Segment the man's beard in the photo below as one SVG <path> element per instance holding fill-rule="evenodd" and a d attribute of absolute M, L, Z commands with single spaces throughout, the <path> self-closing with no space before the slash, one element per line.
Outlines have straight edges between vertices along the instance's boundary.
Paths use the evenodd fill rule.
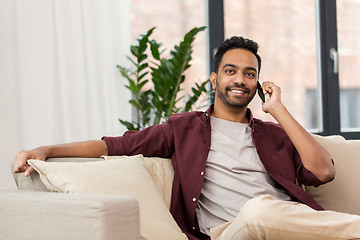
<path fill-rule="evenodd" d="M 233 101 L 228 94 L 229 91 L 233 88 L 242 89 L 245 93 L 249 94 L 251 92 L 250 89 L 246 88 L 244 85 L 234 84 L 234 85 L 226 87 L 224 91 L 226 92 L 221 92 L 219 86 L 217 86 L 217 92 L 216 90 L 217 97 L 221 100 L 227 105 L 231 107 L 240 108 L 242 108 L 247 107 L 250 102 L 251 102 L 255 95 L 256 91 L 255 91 L 253 95 L 248 95 L 250 96 L 241 100 L 243 101 L 240 101 L 240 99 L 237 101 Z"/>

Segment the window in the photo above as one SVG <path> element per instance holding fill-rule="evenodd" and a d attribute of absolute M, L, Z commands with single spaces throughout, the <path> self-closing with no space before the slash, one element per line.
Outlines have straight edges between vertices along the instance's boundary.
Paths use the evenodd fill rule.
<path fill-rule="evenodd" d="M 271 0 L 267 1 L 259 0 L 226 0 L 224 3 L 225 38 L 238 35 L 255 40 L 260 45 L 259 52 L 263 62 L 260 77 L 264 81 L 274 81 L 282 88 L 282 98 L 288 109 L 295 118 L 305 127 L 309 129 L 310 125 L 307 119 L 308 112 L 306 106 L 306 93 L 307 89 L 316 89 L 318 83 L 316 41 L 316 20 L 314 0 L 299 0 L 295 1 L 281 0 Z M 263 112 L 261 101 L 256 97 L 249 106 L 255 116 L 266 120 L 275 121 L 270 115 Z M 319 129 L 317 122 L 311 122 L 311 128 Z M 318 111 L 312 111 L 313 119 L 317 119 Z"/>
<path fill-rule="evenodd" d="M 340 89 L 340 105 L 341 113 L 340 117 L 342 131 L 347 132 L 359 130 L 360 122 L 360 88 L 350 88 L 348 89 Z M 317 89 L 308 89 L 306 93 L 306 106 L 307 112 L 306 119 L 307 125 L 310 130 L 316 129 L 317 124 L 318 120 L 316 112 L 318 103 L 317 93 Z"/>
<path fill-rule="evenodd" d="M 342 89 L 341 87 L 340 92 L 340 101 L 341 119 L 340 117 L 341 125 L 341 130 L 345 132 L 358 131 L 360 130 L 360 117 L 359 119 L 360 113 L 360 89 L 356 88 Z"/>
<path fill-rule="evenodd" d="M 276 81 L 282 88 L 282 98 L 290 112 L 308 131 L 323 135 L 329 135 L 340 134 L 349 139 L 360 139 L 360 109 L 360 80 L 356 71 L 360 62 L 360 45 L 357 41 L 360 37 L 360 2 L 356 0 L 271 0 L 267 1 L 255 0 L 220 0 L 214 1 L 208 0 L 209 8 L 209 15 L 212 14 L 213 21 L 209 21 L 210 45 L 210 54 L 224 38 L 234 35 L 239 35 L 253 39 L 260 44 L 260 54 L 263 60 L 263 65 L 260 76 L 263 80 Z M 255 101 L 251 107 L 255 116 L 267 119 L 260 109 L 261 104 Z M 212 33 L 224 33 L 215 43 L 211 41 Z"/>
<path fill-rule="evenodd" d="M 360 131 L 360 83 L 359 71 L 360 61 L 360 46 L 359 42 L 360 36 L 360 1 L 356 0 L 338 0 L 336 5 L 338 36 L 338 54 L 339 61 L 338 65 L 339 75 L 340 97 L 340 121 L 341 131 L 346 132 L 351 132 Z"/>

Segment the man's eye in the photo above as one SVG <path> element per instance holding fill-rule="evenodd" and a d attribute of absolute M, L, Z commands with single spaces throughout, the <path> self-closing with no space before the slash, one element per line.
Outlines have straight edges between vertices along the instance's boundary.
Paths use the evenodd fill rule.
<path fill-rule="evenodd" d="M 249 77 L 253 77 L 251 78 L 256 77 L 256 74 L 254 73 L 248 73 L 246 75 Z"/>
<path fill-rule="evenodd" d="M 235 72 L 231 69 L 227 69 L 226 71 L 225 69 L 225 72 L 231 74 Z"/>

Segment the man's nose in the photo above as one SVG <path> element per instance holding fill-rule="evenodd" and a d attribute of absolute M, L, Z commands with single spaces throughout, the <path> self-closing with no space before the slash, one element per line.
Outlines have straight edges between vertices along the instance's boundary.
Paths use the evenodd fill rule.
<path fill-rule="evenodd" d="M 245 84 L 245 78 L 243 74 L 237 74 L 234 79 L 234 83 L 243 84 Z"/>

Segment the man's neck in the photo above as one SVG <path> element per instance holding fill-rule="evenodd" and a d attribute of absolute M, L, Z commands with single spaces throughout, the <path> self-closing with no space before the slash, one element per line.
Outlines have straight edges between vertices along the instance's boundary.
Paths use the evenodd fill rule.
<path fill-rule="evenodd" d="M 229 121 L 241 123 L 247 123 L 250 121 L 249 120 L 246 115 L 247 107 L 242 108 L 238 108 L 227 106 L 221 105 L 221 106 L 216 104 L 216 102 L 215 101 L 213 112 L 210 114 L 214 117 Z"/>

